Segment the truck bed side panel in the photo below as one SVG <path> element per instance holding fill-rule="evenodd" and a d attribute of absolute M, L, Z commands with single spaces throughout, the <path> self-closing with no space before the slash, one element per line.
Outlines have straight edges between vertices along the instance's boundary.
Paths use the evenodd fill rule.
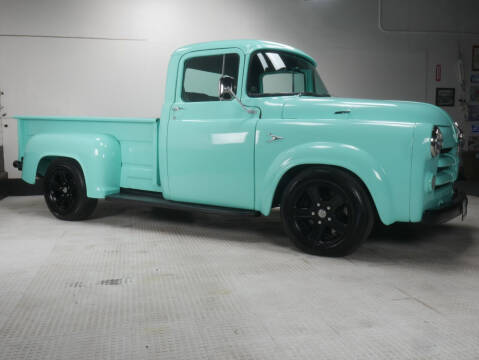
<path fill-rule="evenodd" d="M 111 118 L 67 118 L 45 117 L 19 117 L 19 151 L 20 157 L 24 156 L 25 149 L 32 136 L 39 134 L 82 134 L 83 138 L 86 134 L 102 134 L 114 137 L 120 143 L 121 155 L 120 187 L 127 188 L 161 192 L 161 186 L 158 168 L 158 119 L 133 119 Z M 61 154 L 52 153 L 46 156 L 60 156 Z M 91 152 L 96 149 L 86 149 Z M 70 152 L 75 150 L 69 148 Z"/>

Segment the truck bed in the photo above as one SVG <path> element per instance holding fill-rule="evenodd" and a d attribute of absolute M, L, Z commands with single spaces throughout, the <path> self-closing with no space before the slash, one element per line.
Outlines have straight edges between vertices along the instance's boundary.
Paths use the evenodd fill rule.
<path fill-rule="evenodd" d="M 150 191 L 161 192 L 161 187 L 158 166 L 158 157 L 159 119 L 153 118 L 110 118 L 88 117 L 42 117 L 22 116 L 18 118 L 19 147 L 19 159 L 24 156 L 26 146 L 31 138 L 40 134 L 77 134 L 94 136 L 98 134 L 112 136 L 119 142 L 121 151 L 121 178 L 120 187 Z"/>

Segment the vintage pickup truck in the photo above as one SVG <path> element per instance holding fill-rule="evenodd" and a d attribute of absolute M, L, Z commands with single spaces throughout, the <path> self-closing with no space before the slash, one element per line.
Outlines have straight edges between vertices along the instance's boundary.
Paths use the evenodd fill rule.
<path fill-rule="evenodd" d="M 330 97 L 318 73 L 315 60 L 293 47 L 267 41 L 238 40 L 202 43 L 183 47 L 173 53 L 168 68 L 165 97 L 161 117 L 148 119 L 122 118 L 19 117 L 19 160 L 15 162 L 27 183 L 34 183 L 38 177 L 44 177 L 44 196 L 50 211 L 62 220 L 82 220 L 93 213 L 98 199 L 129 200 L 158 206 L 247 215 L 269 215 L 272 208 L 279 207 L 286 232 L 297 246 L 307 252 L 320 255 L 339 256 L 352 252 L 368 237 L 376 219 L 387 225 L 396 222 L 442 222 L 467 213 L 467 198 L 453 187 L 458 173 L 458 151 L 462 134 L 459 128 L 441 108 L 425 103 L 367 100 Z"/>

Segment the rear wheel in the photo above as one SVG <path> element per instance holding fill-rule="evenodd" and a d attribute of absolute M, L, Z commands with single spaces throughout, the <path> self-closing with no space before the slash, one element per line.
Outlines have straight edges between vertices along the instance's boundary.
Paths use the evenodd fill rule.
<path fill-rule="evenodd" d="M 343 256 L 352 252 L 369 236 L 374 220 L 374 213 L 370 198 L 362 183 L 351 174 L 343 170 L 332 167 L 315 167 L 302 172 L 291 181 L 284 191 L 281 206 L 281 215 L 286 232 L 296 245 L 306 252 L 317 255 L 330 256 Z"/>
<path fill-rule="evenodd" d="M 49 209 L 53 215 L 60 219 L 73 221 L 86 219 L 92 214 L 95 209 L 97 203 L 96 199 L 88 198 L 86 194 L 86 186 L 82 170 L 76 161 L 65 158 L 58 158 L 51 163 L 46 173 L 44 181 L 44 194 L 45 200 Z"/>

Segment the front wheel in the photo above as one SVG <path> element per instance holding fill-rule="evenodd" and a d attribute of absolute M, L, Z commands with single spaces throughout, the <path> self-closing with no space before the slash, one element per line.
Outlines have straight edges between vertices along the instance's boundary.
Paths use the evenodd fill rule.
<path fill-rule="evenodd" d="M 306 252 L 316 255 L 329 256 L 344 256 L 353 252 L 370 234 L 374 221 L 374 213 L 369 195 L 361 182 L 351 174 L 338 168 L 330 167 L 315 167 L 302 172 L 291 181 L 284 191 L 281 206 L 281 215 L 286 233 L 298 247 Z"/>
<path fill-rule="evenodd" d="M 88 198 L 86 194 L 86 187 L 84 177 L 81 168 L 76 161 L 65 158 L 58 158 L 51 163 L 46 173 L 44 180 L 44 197 L 48 207 L 52 214 L 59 219 L 72 221 L 77 220 L 82 220 L 88 218 L 94 211 L 97 203 L 97 199 Z"/>

